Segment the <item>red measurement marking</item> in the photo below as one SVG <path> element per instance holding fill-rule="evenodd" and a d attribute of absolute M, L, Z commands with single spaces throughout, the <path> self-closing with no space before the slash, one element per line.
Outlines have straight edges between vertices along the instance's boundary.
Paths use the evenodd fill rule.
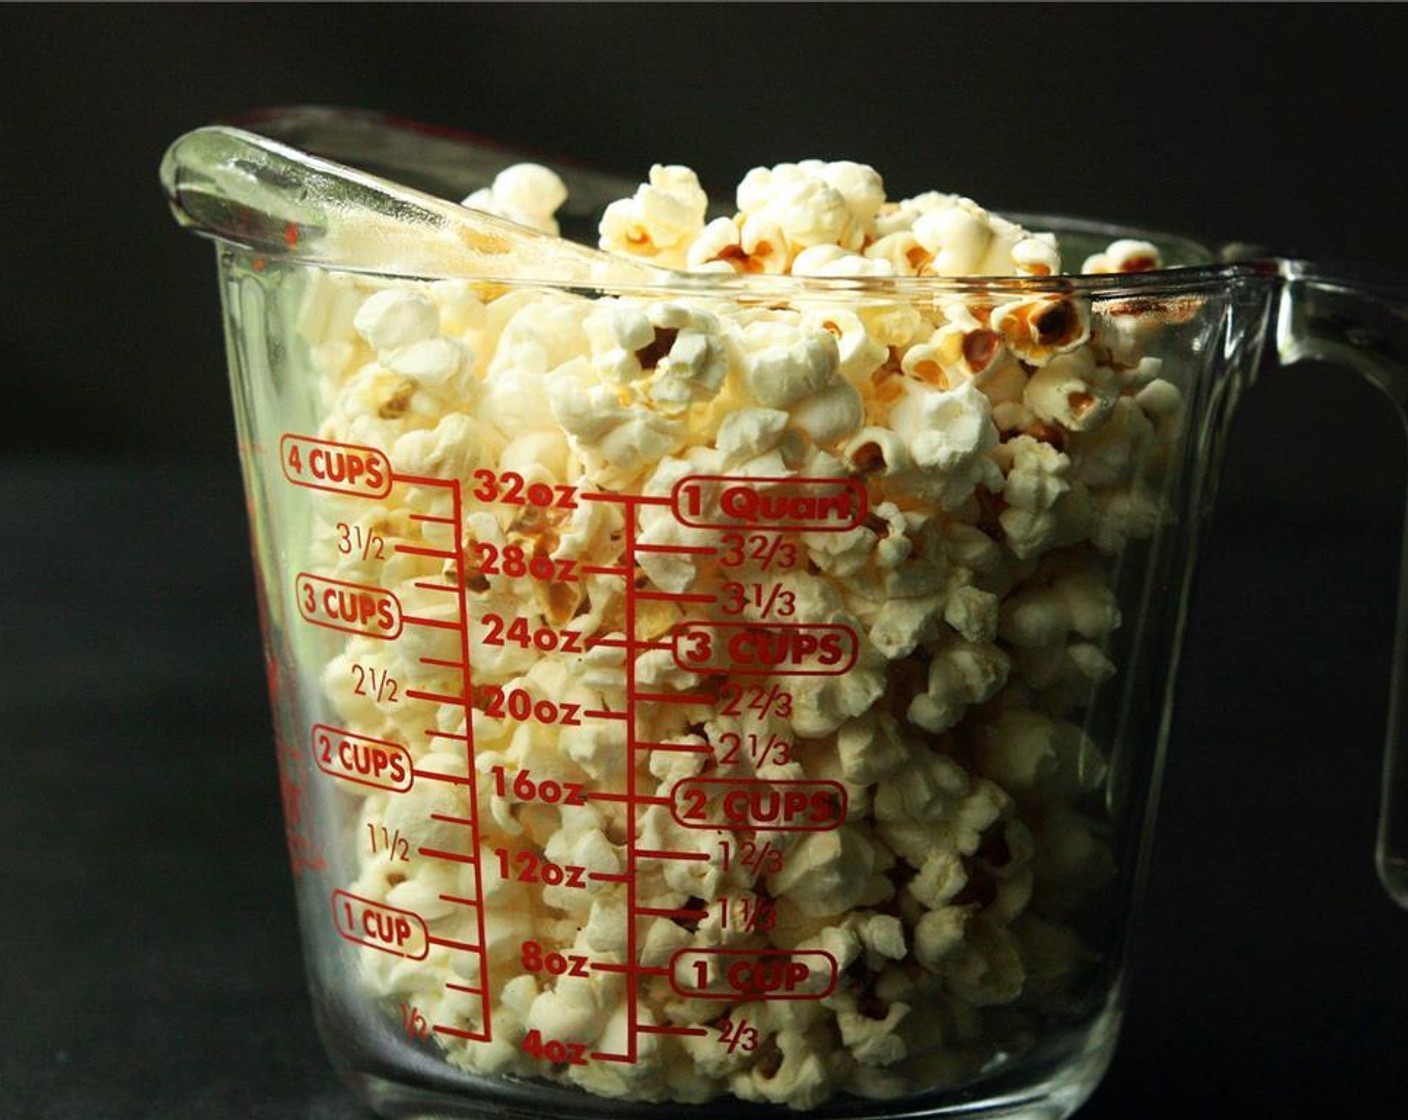
<path fill-rule="evenodd" d="M 683 603 L 687 602 L 707 604 L 712 604 L 718 602 L 718 596 L 702 593 L 681 593 L 636 591 L 635 597 L 642 600 L 674 602 Z"/>
<path fill-rule="evenodd" d="M 463 704 L 463 696 L 442 694 L 407 688 L 405 694 L 409 699 L 418 699 L 440 704 Z"/>
<path fill-rule="evenodd" d="M 329 579 L 306 573 L 298 573 L 295 579 L 295 595 L 301 616 L 312 624 L 346 633 L 359 634 L 389 640 L 399 636 L 404 625 L 400 602 L 393 593 L 382 588 Z"/>
<path fill-rule="evenodd" d="M 297 223 L 289 221 L 286 225 L 284 233 L 284 240 L 286 245 L 291 248 L 297 246 L 299 239 L 299 229 Z"/>
<path fill-rule="evenodd" d="M 444 630 L 456 631 L 462 629 L 462 623 L 440 619 L 434 619 L 420 616 L 404 615 L 404 622 L 408 625 L 415 625 Z"/>
<path fill-rule="evenodd" d="M 670 504 L 670 499 L 661 497 L 650 496 L 606 493 L 579 493 L 579 500 L 604 502 L 621 504 L 630 507 L 641 505 L 650 505 L 661 506 Z"/>
<path fill-rule="evenodd" d="M 691 777 L 675 782 L 669 802 L 673 817 L 683 826 L 693 828 L 749 828 L 773 831 L 830 831 L 844 822 L 847 810 L 846 788 L 838 782 L 826 780 L 780 780 Z"/>
<path fill-rule="evenodd" d="M 338 890 L 332 894 L 332 906 L 337 933 L 345 939 L 366 947 L 413 960 L 424 959 L 428 953 L 429 937 L 424 921 L 416 914 Z"/>
<path fill-rule="evenodd" d="M 673 659 L 682 670 L 699 673 L 724 672 L 740 675 L 834 676 L 848 673 L 858 658 L 859 640 L 854 628 L 843 624 L 807 624 L 689 621 L 678 625 L 672 633 Z"/>
<path fill-rule="evenodd" d="M 708 916 L 708 911 L 703 909 L 656 908 L 640 906 L 634 908 L 633 912 L 639 915 L 669 918 L 681 918 L 687 920 L 701 920 Z"/>
<path fill-rule="evenodd" d="M 422 846 L 417 849 L 419 855 L 458 863 L 474 865 L 479 863 L 477 856 L 451 852 Z"/>
<path fill-rule="evenodd" d="M 721 539 L 723 550 L 720 556 L 720 565 L 726 568 L 736 568 L 755 563 L 763 573 L 777 569 L 788 570 L 796 566 L 798 558 L 797 546 L 776 533 L 764 532 L 750 534 L 736 533 L 724 533 Z"/>
<path fill-rule="evenodd" d="M 389 460 L 381 451 L 368 447 L 341 443 L 286 433 L 280 441 L 280 458 L 285 477 L 294 484 L 315 489 L 367 497 L 381 498 L 389 495 L 393 477 Z"/>
<path fill-rule="evenodd" d="M 361 785 L 401 792 L 411 789 L 415 774 L 409 752 L 399 744 L 372 738 L 321 724 L 312 728 L 311 747 L 315 763 L 323 772 Z"/>
<path fill-rule="evenodd" d="M 438 897 L 442 900 L 455 904 L 470 907 L 478 907 L 481 905 L 479 901 L 459 896 L 447 894 L 440 894 Z"/>
<path fill-rule="evenodd" d="M 657 742 L 645 742 L 639 741 L 634 744 L 636 749 L 642 750 L 684 752 L 691 753 L 712 753 L 713 749 L 708 743 L 693 742 L 679 743 Z"/>
<path fill-rule="evenodd" d="M 753 712 L 762 721 L 774 710 L 779 717 L 789 717 L 792 713 L 792 695 L 774 684 L 765 688 L 761 685 L 744 685 L 728 681 L 720 690 L 718 712 L 723 715 L 740 716 Z"/>
<path fill-rule="evenodd" d="M 471 1031 L 439 1024 L 432 1025 L 432 1030 L 438 1033 L 465 1040 L 481 1042 L 490 1042 L 490 1036 L 486 1021 L 486 1026 L 477 1031 Z M 485 1010 L 487 1018 L 488 1007 L 486 1002 Z"/>
<path fill-rule="evenodd" d="M 584 710 L 582 714 L 584 718 L 616 720 L 626 720 L 628 717 L 627 713 L 607 710 Z"/>
<path fill-rule="evenodd" d="M 731 529 L 752 528 L 776 532 L 836 532 L 854 529 L 865 521 L 868 505 L 866 488 L 856 479 L 785 477 L 741 477 L 716 475 L 698 475 L 681 478 L 672 488 L 671 501 L 676 518 L 684 525 L 700 528 Z"/>
<path fill-rule="evenodd" d="M 776 926 L 776 907 L 774 901 L 749 895 L 737 898 L 738 908 L 743 919 L 742 928 L 748 932 L 762 932 L 771 931 Z M 720 929 L 729 928 L 730 900 L 725 897 L 720 899 Z"/>
<path fill-rule="evenodd" d="M 667 1024 L 639 1024 L 637 1028 L 642 1033 L 670 1035 L 693 1036 L 704 1036 L 709 1033 L 706 1028 L 678 1026 Z"/>
<path fill-rule="evenodd" d="M 414 771 L 415 777 L 427 780 L 440 781 L 452 784 L 471 786 L 473 785 L 472 779 L 466 776 L 454 775 L 430 771 L 417 767 Z"/>
<path fill-rule="evenodd" d="M 632 694 L 632 699 L 638 702 L 650 702 L 684 704 L 701 705 L 709 705 L 714 703 L 714 698 L 703 694 L 641 692 L 637 691 Z"/>
<path fill-rule="evenodd" d="M 718 1024 L 719 1032 L 718 1041 L 725 1046 L 728 1052 L 732 1053 L 741 1048 L 746 1053 L 751 1053 L 756 1050 L 760 1040 L 758 1028 L 750 1026 L 748 1018 L 741 1018 L 736 1022 L 726 1019 Z"/>
<path fill-rule="evenodd" d="M 837 960 L 831 953 L 818 950 L 751 949 L 684 949 L 676 951 L 671 958 L 670 983 L 676 994 L 686 998 L 717 999 L 820 1000 L 834 992 L 838 979 Z"/>
<path fill-rule="evenodd" d="M 476 822 L 472 819 L 447 814 L 437 813 L 430 813 L 430 819 L 442 822 L 473 827 Z"/>
<path fill-rule="evenodd" d="M 635 547 L 637 552 L 690 555 L 716 555 L 717 549 L 712 546 L 701 546 L 637 543 Z"/>
<path fill-rule="evenodd" d="M 432 944 L 463 951 L 477 952 L 481 951 L 479 946 L 468 943 L 437 936 L 428 936 L 428 941 Z"/>
<path fill-rule="evenodd" d="M 700 852 L 681 852 L 661 850 L 641 849 L 637 848 L 636 856 L 643 858 L 672 859 L 695 861 L 708 861 L 712 858 L 709 854 Z"/>
<path fill-rule="evenodd" d="M 458 555 L 447 550 L 403 544 L 398 544 L 393 548 L 397 552 L 403 554 L 451 560 L 458 560 Z"/>

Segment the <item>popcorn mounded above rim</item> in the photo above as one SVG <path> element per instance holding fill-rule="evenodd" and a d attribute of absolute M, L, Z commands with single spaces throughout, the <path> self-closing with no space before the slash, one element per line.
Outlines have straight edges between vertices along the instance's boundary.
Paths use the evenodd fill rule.
<path fill-rule="evenodd" d="M 203 129 L 174 145 L 162 170 L 178 216 L 219 237 L 226 319 L 269 651 L 286 818 L 315 990 L 338 1058 L 369 1102 L 389 1115 L 433 1107 L 463 1117 L 548 1108 L 563 1116 L 656 1115 L 688 1103 L 705 1115 L 948 1115 L 1065 1115 L 1091 1091 L 1113 1045 L 1131 900 L 1168 692 L 1190 533 L 1208 467 L 1202 444 L 1253 367 L 1270 289 L 1257 269 L 1212 266 L 1185 242 L 1075 223 L 1012 221 L 949 193 L 888 202 L 878 174 L 862 163 L 805 161 L 749 171 L 723 213 L 687 167 L 659 165 L 624 190 L 579 173 L 589 207 L 556 171 L 458 141 L 305 110 L 261 122 L 274 136 L 364 148 L 371 165 L 436 184 L 462 207 L 244 131 Z M 598 250 L 556 236 L 594 209 Z"/>

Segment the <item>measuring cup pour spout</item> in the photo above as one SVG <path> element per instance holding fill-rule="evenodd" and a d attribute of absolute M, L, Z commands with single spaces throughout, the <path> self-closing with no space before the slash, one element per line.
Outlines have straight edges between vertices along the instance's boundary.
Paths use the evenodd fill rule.
<path fill-rule="evenodd" d="M 659 272 L 477 210 L 469 209 L 375 175 L 291 147 L 271 137 L 224 125 L 193 130 L 173 143 L 164 156 L 159 173 L 176 221 L 193 230 L 267 255 L 311 264 L 394 274 L 449 278 L 470 276 L 513 282 L 536 280 L 571 286 L 660 282 Z M 344 131 L 360 123 L 352 135 L 394 137 L 402 148 L 418 139 L 414 133 L 317 110 L 298 113 L 283 121 L 284 128 L 303 134 L 310 114 L 315 122 L 340 121 Z"/>
<path fill-rule="evenodd" d="M 1087 1099 L 1111 1059 L 1123 1005 L 1128 932 L 1150 839 L 1192 570 L 1232 409 L 1272 339 L 1281 365 L 1313 358 L 1358 368 L 1408 412 L 1408 322 L 1403 289 L 1289 260 L 1228 260 L 1183 239 L 1074 219 L 993 214 L 935 193 L 885 206 L 879 176 L 855 163 L 783 165 L 749 177 L 740 210 L 789 177 L 834 205 L 835 244 L 788 245 L 771 210 L 709 224 L 693 174 L 671 167 L 643 190 L 564 170 L 578 200 L 621 199 L 622 255 L 611 255 L 446 201 L 487 185 L 513 158 L 485 144 L 366 114 L 298 109 L 189 133 L 168 151 L 161 174 L 176 220 L 215 241 L 273 704 L 286 827 L 314 1000 L 328 1047 L 358 1093 L 383 1115 L 648 1120 L 688 1107 L 702 1120 L 779 1117 L 1061 1119 Z M 1399 625 L 1377 864 L 1389 896 L 1408 907 L 1408 627 Z M 694 241 L 633 239 L 673 176 L 688 186 Z M 701 250 L 713 272 L 656 267 L 661 243 Z M 964 275 L 939 276 L 974 242 L 999 246 L 969 260 Z"/>

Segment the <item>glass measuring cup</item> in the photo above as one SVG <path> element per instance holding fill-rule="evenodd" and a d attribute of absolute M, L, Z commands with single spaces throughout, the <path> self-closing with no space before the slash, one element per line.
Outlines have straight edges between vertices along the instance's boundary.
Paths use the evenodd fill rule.
<path fill-rule="evenodd" d="M 1194 244 L 1158 237 L 1169 269 L 1116 276 L 906 281 L 684 276 L 573 249 L 236 131 L 206 130 L 177 143 L 163 170 L 177 213 L 218 241 L 230 358 L 258 569 L 289 839 L 316 1010 L 333 1059 L 385 1114 L 624 1116 L 683 1111 L 709 1115 L 1068 1115 L 1092 1089 L 1115 1046 L 1124 948 L 1153 810 L 1189 574 L 1230 408 L 1253 376 L 1269 325 L 1283 363 L 1318 355 L 1355 365 L 1399 400 L 1404 337 L 1397 303 L 1296 262 L 1222 263 Z M 1028 384 L 1052 364 L 1046 346 L 1121 371 L 1114 389 L 1082 365 L 1061 425 L 1026 419 L 971 455 L 924 438 L 944 423 L 925 403 L 950 403 L 1008 354 Z M 469 167 L 460 195 L 497 167 L 486 150 L 346 116 L 297 114 L 260 121 L 261 131 L 431 186 Z M 729 350 L 730 332 L 778 322 L 837 350 L 832 379 L 798 394 Z M 587 393 L 598 312 L 639 309 L 650 329 L 629 372 L 657 396 Z M 1392 709 L 1378 865 L 1391 894 L 1406 897 L 1398 706 Z M 958 348 L 905 362 L 866 343 L 899 336 L 916 317 L 957 327 Z M 682 338 L 724 374 L 681 399 L 657 384 Z M 1029 218 L 1080 257 L 1131 231 Z M 845 427 L 846 387 L 862 402 L 864 422 Z"/>

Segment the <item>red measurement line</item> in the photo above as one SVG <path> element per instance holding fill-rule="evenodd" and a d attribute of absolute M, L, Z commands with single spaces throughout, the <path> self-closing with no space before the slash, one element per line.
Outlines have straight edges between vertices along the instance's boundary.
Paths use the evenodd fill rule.
<path fill-rule="evenodd" d="M 447 823 L 457 824 L 471 827 L 476 823 L 473 819 L 437 813 L 430 813 L 431 819 Z"/>
<path fill-rule="evenodd" d="M 438 897 L 442 900 L 457 904 L 476 908 L 481 905 L 478 901 L 458 896 L 446 894 L 440 894 Z"/>
<path fill-rule="evenodd" d="M 407 688 L 406 697 L 430 701 L 443 704 L 462 704 L 464 697 L 433 693 Z"/>
<path fill-rule="evenodd" d="M 636 855 L 647 858 L 676 859 L 700 861 L 708 861 L 712 858 L 708 853 L 696 852 L 677 852 L 661 850 L 638 849 Z"/>
<path fill-rule="evenodd" d="M 431 780 L 442 781 L 453 784 L 466 785 L 473 785 L 472 780 L 468 777 L 447 774 L 429 771 L 414 767 L 412 771 L 416 777 Z"/>
<path fill-rule="evenodd" d="M 486 995 L 485 989 L 472 987 L 451 982 L 445 982 L 444 987 L 448 989 L 474 995 Z"/>
<path fill-rule="evenodd" d="M 672 803 L 670 798 L 644 795 L 629 792 L 625 793 L 614 793 L 603 791 L 595 791 L 582 794 L 586 799 L 616 802 L 631 805 L 642 803 L 664 805 L 668 805 Z"/>
<path fill-rule="evenodd" d="M 698 694 L 678 693 L 657 693 L 631 692 L 631 698 L 637 701 L 711 705 L 716 702 L 716 698 Z"/>
<path fill-rule="evenodd" d="M 628 569 L 621 567 L 606 566 L 596 565 L 581 565 L 578 570 L 584 572 L 591 574 L 596 574 L 624 576 L 629 574 Z"/>
<path fill-rule="evenodd" d="M 590 1056 L 593 1060 L 601 1061 L 618 1062 L 633 1064 L 638 1060 L 634 1056 L 628 1055 L 614 1054 L 602 1052 L 592 1052 Z"/>
<path fill-rule="evenodd" d="M 585 645 L 589 648 L 600 646 L 628 649 L 673 649 L 673 642 L 651 641 L 640 641 L 629 639 L 594 638 L 586 640 Z"/>
<path fill-rule="evenodd" d="M 473 712 L 471 708 L 472 682 L 469 635 L 469 613 L 466 589 L 461 573 L 455 582 L 458 592 L 460 652 L 463 669 L 463 688 L 459 701 L 463 708 L 465 720 L 467 780 L 469 805 L 478 806 L 473 721 Z M 491 987 L 488 958 L 483 948 L 487 941 L 483 896 L 483 869 L 475 862 L 475 885 L 476 901 L 463 900 L 464 904 L 474 906 L 481 963 L 480 982 L 487 988 Z M 462 495 L 460 483 L 456 482 L 451 488 L 452 508 L 450 520 L 453 527 L 457 566 L 464 549 Z M 492 1038 L 491 1015 L 491 1000 L 486 996 L 481 1002 L 483 1013 L 483 1040 Z M 480 831 L 476 823 L 471 829 L 470 842 L 476 854 L 480 849 Z M 465 1038 L 476 1038 L 474 1034 L 465 1034 Z"/>
<path fill-rule="evenodd" d="M 430 590 L 452 592 L 458 591 L 454 586 L 442 583 L 434 583 L 422 581 L 418 581 L 413 584 L 415 588 Z"/>
<path fill-rule="evenodd" d="M 634 966 L 639 962 L 638 928 L 638 869 L 636 843 L 637 825 L 637 771 L 635 749 L 634 697 L 636 688 L 636 659 L 627 655 L 625 659 L 626 692 L 627 776 L 627 819 L 625 828 L 627 852 L 626 875 L 627 935 L 626 960 Z M 627 1034 L 627 1059 L 633 1062 L 638 1059 L 639 993 L 639 977 L 633 969 L 626 974 Z M 632 570 L 636 564 L 637 507 L 629 504 L 624 511 L 624 566 Z M 634 640 L 637 636 L 636 597 L 638 590 L 634 578 L 625 580 L 625 635 Z"/>
<path fill-rule="evenodd" d="M 458 554 L 442 549 L 436 549 L 402 544 L 394 545 L 394 551 L 406 554 L 454 560 L 458 559 Z"/>
<path fill-rule="evenodd" d="M 636 591 L 637 598 L 654 601 L 681 602 L 691 602 L 712 604 L 717 602 L 718 596 L 706 594 Z"/>
<path fill-rule="evenodd" d="M 708 910 L 640 907 L 634 907 L 633 912 L 639 915 L 669 918 L 702 919 L 708 916 Z"/>
<path fill-rule="evenodd" d="M 619 963 L 605 962 L 595 962 L 591 966 L 594 970 L 624 974 L 634 972 L 652 975 L 671 976 L 671 970 L 663 967 L 653 967 L 634 964 L 630 962 Z"/>
<path fill-rule="evenodd" d="M 713 753 L 713 747 L 706 743 L 676 743 L 654 742 L 638 742 L 634 743 L 637 749 L 699 753 Z"/>
<path fill-rule="evenodd" d="M 706 1028 L 677 1026 L 665 1024 L 639 1024 L 637 1028 L 641 1033 L 695 1036 L 705 1036 L 710 1033 Z"/>
<path fill-rule="evenodd" d="M 609 493 L 581 493 L 577 496 L 582 500 L 619 503 L 631 506 L 640 504 L 669 506 L 673 504 L 670 498 L 662 497 L 652 497 L 640 495 L 613 494 Z"/>
<path fill-rule="evenodd" d="M 445 938 L 428 935 L 427 939 L 430 943 L 450 948 L 464 950 L 474 952 L 481 952 L 480 946 Z"/>
<path fill-rule="evenodd" d="M 419 616 L 403 615 L 404 622 L 408 624 L 426 626 L 440 629 L 455 630 L 463 630 L 463 623 L 436 619 L 432 619 Z"/>
<path fill-rule="evenodd" d="M 467 1040 L 486 1042 L 491 1041 L 487 1024 L 488 1004 L 486 1000 L 484 1009 L 486 1014 L 486 1026 L 482 1031 L 476 1032 L 459 1029 L 438 1024 L 433 1024 L 432 1029 L 436 1032 Z"/>
<path fill-rule="evenodd" d="M 422 847 L 417 848 L 418 853 L 427 857 L 443 859 L 455 862 L 473 865 L 479 862 L 477 856 L 473 856 L 449 852 L 437 849 Z"/>
<path fill-rule="evenodd" d="M 409 475 L 393 472 L 391 476 L 393 481 L 413 485 L 422 485 L 440 487 L 453 487 L 457 497 L 459 484 L 450 480 L 426 476 Z"/>
<path fill-rule="evenodd" d="M 624 874 L 614 873 L 604 873 L 590 872 L 587 876 L 588 880 L 610 882 L 627 882 L 630 878 Z"/>
<path fill-rule="evenodd" d="M 417 658 L 421 663 L 431 665 L 449 668 L 463 668 L 462 664 L 458 661 L 438 658 L 426 657 Z"/>
<path fill-rule="evenodd" d="M 432 729 L 426 729 L 423 733 L 427 736 L 434 739 L 447 739 L 468 742 L 468 736 L 457 733 L 448 732 Z"/>
<path fill-rule="evenodd" d="M 714 546 L 699 546 L 652 544 L 639 544 L 635 545 L 637 551 L 656 553 L 700 555 L 714 555 L 718 551 Z"/>
<path fill-rule="evenodd" d="M 587 718 L 608 719 L 624 720 L 628 718 L 627 713 L 604 710 L 583 710 L 582 715 Z"/>
<path fill-rule="evenodd" d="M 455 524 L 452 520 L 448 518 L 441 517 L 416 513 L 409 514 L 411 520 L 430 522 L 445 524 Z"/>

